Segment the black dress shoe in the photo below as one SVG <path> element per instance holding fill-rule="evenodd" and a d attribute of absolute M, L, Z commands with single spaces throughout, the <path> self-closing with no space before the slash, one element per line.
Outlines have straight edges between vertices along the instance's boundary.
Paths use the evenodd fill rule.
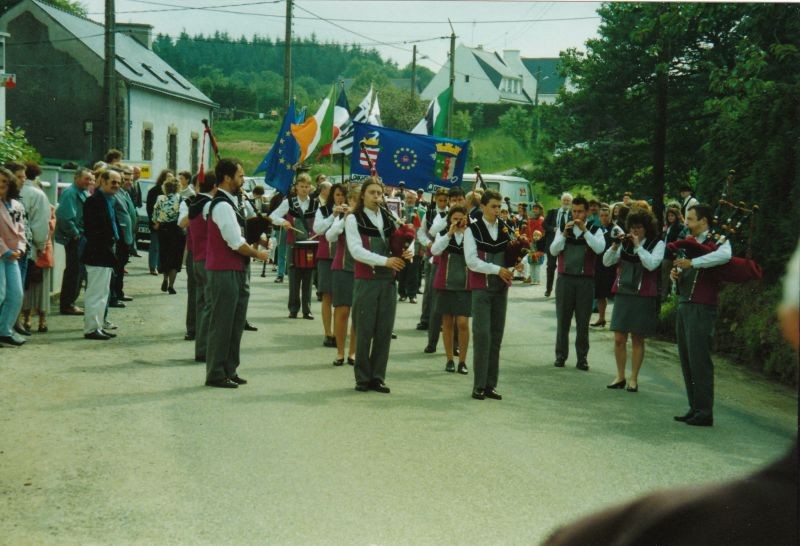
<path fill-rule="evenodd" d="M 482 400 L 486 399 L 485 398 L 484 391 L 475 389 L 477 390 L 473 390 L 472 395 L 471 395 L 473 399 Z"/>
<path fill-rule="evenodd" d="M 110 338 L 114 338 L 117 337 L 117 334 L 101 329 L 100 332 L 106 336 Z"/>
<path fill-rule="evenodd" d="M 367 392 L 369 389 L 368 385 L 364 384 L 356 384 L 355 389 L 356 391 L 363 392 Z"/>
<path fill-rule="evenodd" d="M 26 328 L 18 322 L 14 324 L 14 331 L 15 331 L 19 334 L 26 336 L 31 336 L 31 331 Z"/>
<path fill-rule="evenodd" d="M 218 388 L 222 388 L 233 389 L 238 388 L 239 385 L 227 378 L 219 380 L 211 381 L 205 381 L 205 386 L 213 387 Z"/>
<path fill-rule="evenodd" d="M 325 336 L 323 343 L 323 346 L 328 347 L 336 347 L 336 341 L 335 337 L 331 336 Z"/>
<path fill-rule="evenodd" d="M 400 296 L 398 300 L 400 302 L 405 302 L 407 298 L 406 296 Z"/>
<path fill-rule="evenodd" d="M 340 359 L 337 359 L 333 361 L 333 365 L 336 366 L 343 366 L 344 364 L 344 358 Z"/>
<path fill-rule="evenodd" d="M 355 359 L 351 357 L 348 357 L 347 360 L 348 365 L 353 366 L 355 365 Z"/>
<path fill-rule="evenodd" d="M 424 353 L 429 354 L 435 353 L 436 351 L 436 347 L 431 345 L 427 345 L 424 349 Z"/>
<path fill-rule="evenodd" d="M 84 339 L 97 340 L 107 340 L 111 339 L 111 338 L 99 330 L 92 331 L 94 332 L 84 334 Z"/>
<path fill-rule="evenodd" d="M 73 306 L 73 307 L 62 309 L 60 310 L 60 314 L 65 315 L 69 315 L 80 316 L 84 315 L 84 313 L 83 309 Z"/>
<path fill-rule="evenodd" d="M 635 393 L 638 392 L 638 384 L 635 386 L 630 385 L 625 389 L 629 392 Z"/>
<path fill-rule="evenodd" d="M 195 340 L 195 336 L 196 335 L 187 333 L 184 337 L 184 340 L 189 341 L 193 341 Z"/>
<path fill-rule="evenodd" d="M 693 426 L 708 427 L 713 426 L 713 416 L 703 415 L 698 412 L 684 422 L 688 425 Z"/>
<path fill-rule="evenodd" d="M 409 303 L 412 304 L 416 304 L 417 302 L 415 298 L 409 298 Z"/>
<path fill-rule="evenodd" d="M 550 290 L 546 290 L 545 294 L 543 295 L 547 298 L 550 297 L 551 293 L 551 291 Z"/>
<path fill-rule="evenodd" d="M 396 333 L 392 332 L 391 337 L 391 339 L 397 339 L 398 337 Z"/>
<path fill-rule="evenodd" d="M 464 362 L 460 362 L 458 365 L 458 370 L 457 370 L 459 374 L 466 375 L 468 374 L 468 370 L 467 366 Z"/>
<path fill-rule="evenodd" d="M 314 320 L 314 316 L 312 314 L 308 313 L 303 315 L 303 319 L 308 320 Z"/>
<path fill-rule="evenodd" d="M 274 281 L 274 283 L 283 283 L 283 277 L 281 276 L 277 276 Z"/>
<path fill-rule="evenodd" d="M 247 321 L 246 322 L 244 328 L 245 331 L 258 331 L 258 328 L 253 325 Z"/>
<path fill-rule="evenodd" d="M 369 388 L 374 391 L 387 394 L 391 392 L 389 387 L 387 386 L 382 382 L 380 382 L 376 381 L 376 382 L 371 383 Z"/>
<path fill-rule="evenodd" d="M 164 279 L 161 285 L 161 291 L 163 292 L 167 292 L 168 286 L 168 281 L 165 279 Z"/>
<path fill-rule="evenodd" d="M 423 331 L 429 330 L 428 329 L 428 323 L 422 322 L 421 322 L 416 325 L 416 330 Z"/>
<path fill-rule="evenodd" d="M 14 346 L 20 346 L 22 345 L 27 341 L 23 340 L 18 340 L 14 338 L 11 336 L 0 336 L 0 343 L 6 344 Z"/>
<path fill-rule="evenodd" d="M 496 400 L 502 400 L 502 396 L 494 389 L 488 389 L 488 388 L 484 390 L 484 394 L 486 398 L 488 398 Z"/>
<path fill-rule="evenodd" d="M 231 378 L 230 379 L 230 380 L 238 385 L 242 385 L 247 384 L 247 380 L 243 378 L 242 378 L 237 375 Z"/>
<path fill-rule="evenodd" d="M 454 361 L 450 360 L 448 360 L 446 364 L 446 372 L 455 373 L 455 365 Z"/>
<path fill-rule="evenodd" d="M 176 290 L 172 287 L 168 287 L 168 292 L 170 295 L 174 295 L 177 294 Z"/>
<path fill-rule="evenodd" d="M 298 317 L 297 313 L 290 313 L 288 317 L 290 319 L 297 319 Z"/>
<path fill-rule="evenodd" d="M 133 301 L 133 298 L 128 296 L 123 296 L 119 298 L 119 300 L 125 302 L 129 302 Z"/>
<path fill-rule="evenodd" d="M 201 363 L 205 363 L 206 361 L 206 357 L 204 356 L 198 356 L 196 355 L 194 359 L 195 361 L 196 362 Z"/>
<path fill-rule="evenodd" d="M 691 409 L 684 415 L 680 416 L 675 416 L 672 418 L 676 421 L 680 422 L 684 422 L 691 418 L 695 413 L 695 410 Z"/>
<path fill-rule="evenodd" d="M 124 303 L 120 301 L 114 301 L 116 302 L 109 303 L 109 307 L 116 308 L 124 308 L 126 307 L 125 303 Z"/>
<path fill-rule="evenodd" d="M 583 360 L 581 361 L 580 361 L 576 364 L 576 368 L 583 371 L 587 371 L 589 370 L 589 366 L 587 361 Z"/>
<path fill-rule="evenodd" d="M 563 360 L 557 359 L 556 361 L 555 359 L 554 366 L 560 368 L 566 367 L 565 366 L 565 361 Z"/>
<path fill-rule="evenodd" d="M 607 385 L 608 390 L 609 389 L 623 389 L 626 385 L 626 379 L 621 380 L 621 381 Z"/>

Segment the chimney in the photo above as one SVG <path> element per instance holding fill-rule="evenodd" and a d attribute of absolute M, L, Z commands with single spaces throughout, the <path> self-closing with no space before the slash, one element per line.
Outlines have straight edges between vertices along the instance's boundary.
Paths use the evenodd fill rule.
<path fill-rule="evenodd" d="M 503 58 L 506 65 L 510 67 L 518 67 L 521 63 L 520 54 L 520 50 L 503 50 Z"/>
<path fill-rule="evenodd" d="M 153 26 L 148 24 L 140 23 L 132 23 L 117 23 L 116 25 L 118 34 L 125 34 L 130 36 L 148 49 L 152 48 L 153 37 L 152 36 Z"/>

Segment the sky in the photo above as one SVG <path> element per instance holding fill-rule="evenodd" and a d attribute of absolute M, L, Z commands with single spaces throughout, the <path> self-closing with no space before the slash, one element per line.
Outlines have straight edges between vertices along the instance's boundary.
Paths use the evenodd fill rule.
<path fill-rule="evenodd" d="M 504 49 L 519 49 L 523 57 L 557 57 L 560 51 L 573 47 L 582 48 L 585 41 L 596 35 L 600 20 L 595 13 L 600 2 L 479 1 L 457 0 L 444 1 L 318 0 L 298 0 L 294 2 L 293 33 L 297 38 L 316 35 L 318 40 L 362 44 L 377 49 L 384 58 L 391 58 L 402 67 L 411 62 L 413 44 L 418 47 L 418 63 L 436 71 L 446 62 L 451 30 L 446 19 L 451 18 L 457 38 L 456 43 L 500 52 Z M 283 38 L 285 30 L 285 0 L 116 0 L 117 22 L 147 23 L 154 26 L 154 32 L 177 36 L 184 30 L 190 34 L 224 31 L 235 37 L 257 34 Z M 89 18 L 103 22 L 105 0 L 80 0 L 88 8 Z"/>

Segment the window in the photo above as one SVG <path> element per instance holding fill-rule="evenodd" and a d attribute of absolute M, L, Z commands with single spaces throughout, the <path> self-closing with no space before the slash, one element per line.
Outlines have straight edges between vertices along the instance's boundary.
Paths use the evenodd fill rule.
<path fill-rule="evenodd" d="M 177 130 L 170 129 L 168 136 L 168 153 L 167 160 L 168 168 L 174 172 L 177 172 Z"/>
<path fill-rule="evenodd" d="M 153 130 L 151 124 L 144 124 L 143 133 L 142 160 L 148 161 L 152 161 L 153 157 Z"/>
<path fill-rule="evenodd" d="M 464 79 L 465 83 L 469 83 L 470 79 L 470 76 L 468 75 L 464 75 Z"/>
<path fill-rule="evenodd" d="M 194 132 L 191 136 L 191 147 L 190 151 L 191 159 L 190 157 L 191 172 L 196 174 L 199 170 L 199 136 Z"/>

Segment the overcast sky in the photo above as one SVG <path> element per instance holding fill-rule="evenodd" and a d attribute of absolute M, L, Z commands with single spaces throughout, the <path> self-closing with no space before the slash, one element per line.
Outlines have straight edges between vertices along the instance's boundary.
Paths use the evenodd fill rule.
<path fill-rule="evenodd" d="M 518 49 L 525 57 L 555 57 L 563 50 L 572 47 L 581 48 L 587 39 L 596 35 L 599 19 L 594 11 L 601 5 L 597 2 L 463 1 L 297 0 L 294 9 L 294 35 L 300 37 L 316 34 L 320 41 L 332 40 L 349 43 L 360 43 L 378 49 L 384 58 L 391 58 L 402 67 L 411 61 L 412 41 L 418 40 L 418 62 L 436 71 L 446 61 L 450 31 L 447 19 L 452 19 L 458 42 L 471 46 L 483 45 L 488 50 Z M 273 37 L 284 37 L 285 2 L 281 0 L 116 0 L 117 20 L 152 24 L 156 32 L 177 36 L 183 29 L 192 34 L 225 31 L 234 36 L 259 34 Z M 103 22 L 104 0 L 81 0 L 88 8 L 90 18 Z M 175 9 L 176 6 L 197 7 L 214 7 L 214 11 L 195 9 Z M 334 21 L 340 28 L 316 17 Z"/>

